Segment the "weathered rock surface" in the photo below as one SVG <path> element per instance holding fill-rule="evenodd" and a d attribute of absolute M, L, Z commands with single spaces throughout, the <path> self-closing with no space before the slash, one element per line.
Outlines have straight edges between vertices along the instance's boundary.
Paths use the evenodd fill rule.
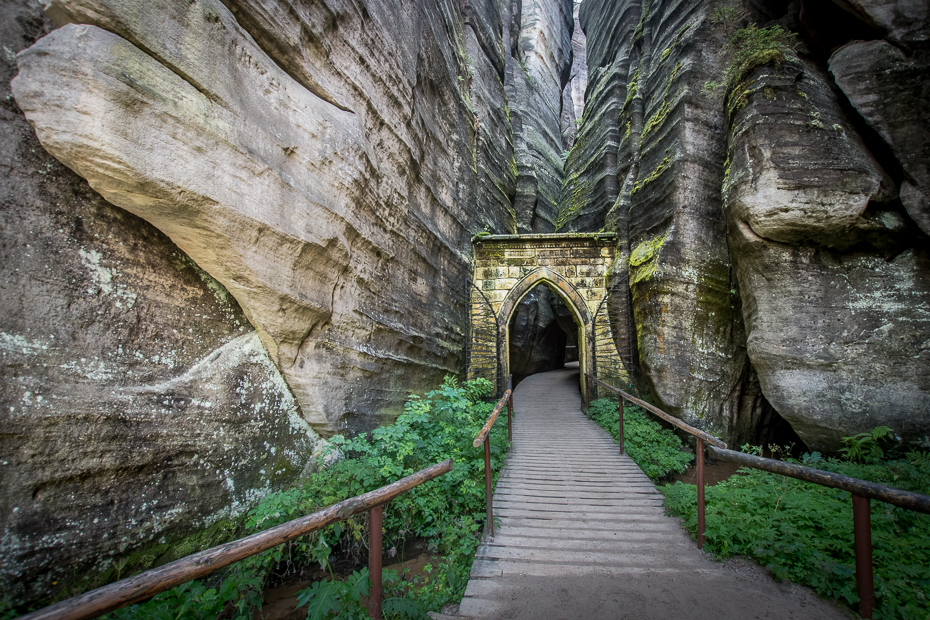
<path fill-rule="evenodd" d="M 724 186 L 731 245 L 738 275 L 748 335 L 747 348 L 765 396 L 811 448 L 838 450 L 840 438 L 881 425 L 889 426 L 908 444 L 926 440 L 930 418 L 930 256 L 926 240 L 897 205 L 895 187 L 861 141 L 837 102 L 826 75 L 805 61 L 790 59 L 753 70 L 735 90 L 730 142 L 731 172 Z"/>
<path fill-rule="evenodd" d="M 496 2 L 369 4 L 237 2 L 235 16 L 221 3 L 56 2 L 48 9 L 63 26 L 14 59 L 53 27 L 33 0 L 2 7 L 3 81 L 2 131 L 9 154 L 0 225 L 3 259 L 2 382 L 2 586 L 15 601 L 33 601 L 73 586 L 77 575 L 102 580 L 141 568 L 191 552 L 229 535 L 229 521 L 269 490 L 293 481 L 307 464 L 319 438 L 304 418 L 325 432 L 376 425 L 412 392 L 460 369 L 470 236 L 485 227 L 508 232 L 516 228 L 510 212 L 515 185 L 511 132 L 504 102 L 503 20 Z M 95 194 L 80 178 L 44 153 L 42 146 L 91 182 Z M 5 86 L 18 70 L 15 101 Z"/>
<path fill-rule="evenodd" d="M 517 182 L 514 203 L 518 233 L 545 233 L 555 231 L 558 202 L 563 176 L 561 119 L 562 111 L 562 92 L 569 79 L 572 60 L 573 0 L 526 0 L 511 3 L 511 31 L 513 37 L 506 67 L 506 87 L 513 129 Z"/>
<path fill-rule="evenodd" d="M 287 3 L 240 3 L 235 17 L 216 0 L 187 5 L 83 0 L 53 4 L 56 18 L 76 22 L 57 30 L 19 57 L 20 74 L 13 84 L 17 99 L 47 149 L 87 179 L 106 199 L 154 223 L 235 296 L 296 396 L 306 418 L 323 432 L 374 425 L 373 413 L 390 414 L 410 391 L 427 387 L 460 365 L 464 306 L 459 292 L 466 277 L 468 238 L 486 225 L 506 230 L 513 178 L 507 168 L 509 142 L 503 109 L 503 46 L 480 26 L 465 26 L 459 12 L 447 13 L 429 3 L 370 4 L 361 12 L 335 1 L 287 9 Z M 467 55 L 473 53 L 481 71 L 470 76 Z"/>
<path fill-rule="evenodd" d="M 925 234 L 930 235 L 930 80 L 926 79 L 930 72 L 930 49 L 921 50 L 908 57 L 898 48 L 885 41 L 864 41 L 847 44 L 830 57 L 830 70 L 842 90 L 856 110 L 890 147 L 904 174 L 900 193 L 900 197 L 909 215 Z"/>
<path fill-rule="evenodd" d="M 573 146 L 577 129 L 577 123 L 582 119 L 584 108 L 584 100 L 587 82 L 586 37 L 579 20 L 580 3 L 574 3 L 574 29 L 572 35 L 572 62 L 569 81 L 565 86 L 562 93 L 562 113 L 561 117 L 562 133 L 562 144 L 563 152 L 568 152 Z"/>
<path fill-rule="evenodd" d="M 225 540 L 241 514 L 265 493 L 297 481 L 320 440 L 303 419 L 295 401 L 239 306 L 223 286 L 193 263 L 166 236 L 141 219 L 104 201 L 86 182 L 46 153 L 10 95 L 9 82 L 17 70 L 12 52 L 26 48 L 52 27 L 33 2 L 0 7 L 0 39 L 9 51 L 0 61 L 0 140 L 4 145 L 4 172 L 0 179 L 0 508 L 0 585 L 7 600 L 20 603 L 45 599 L 116 576 L 118 559 L 123 575 Z"/>
<path fill-rule="evenodd" d="M 620 288 L 632 290 L 632 308 L 625 294 L 612 295 L 610 313 L 615 333 L 622 333 L 632 311 L 644 388 L 652 392 L 661 406 L 689 422 L 738 442 L 754 439 L 759 429 L 773 425 L 773 412 L 762 397 L 745 352 L 745 337 L 721 208 L 720 187 L 725 149 L 724 121 L 716 103 L 699 94 L 703 83 L 714 75 L 721 45 L 707 22 L 708 3 L 693 1 L 655 3 L 623 2 L 618 4 L 588 0 L 581 7 L 581 21 L 587 35 L 589 82 L 584 117 L 566 168 L 566 181 L 561 198 L 560 223 L 569 230 L 616 230 L 620 237 L 621 259 L 612 271 Z"/>

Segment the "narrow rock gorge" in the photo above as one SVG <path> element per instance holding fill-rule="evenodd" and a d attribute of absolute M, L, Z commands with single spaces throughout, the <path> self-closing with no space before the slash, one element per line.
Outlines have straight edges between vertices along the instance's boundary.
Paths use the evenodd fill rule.
<path fill-rule="evenodd" d="M 619 237 L 607 312 L 639 393 L 686 421 L 731 442 L 794 442 L 834 452 L 844 436 L 888 425 L 903 445 L 930 448 L 930 11 L 914 0 L 553 0 L 6 0 L 1 6 L 3 159 L 1 237 L 0 401 L 0 582 L 11 603 L 22 607 L 112 580 L 225 540 L 259 498 L 305 477 L 327 437 L 367 431 L 396 417 L 407 395 L 433 388 L 447 374 L 463 376 L 473 237 L 479 233 L 613 232 Z M 559 366 L 578 344 L 571 313 L 543 286 L 524 297 L 513 317 L 511 363 L 522 375 Z"/>

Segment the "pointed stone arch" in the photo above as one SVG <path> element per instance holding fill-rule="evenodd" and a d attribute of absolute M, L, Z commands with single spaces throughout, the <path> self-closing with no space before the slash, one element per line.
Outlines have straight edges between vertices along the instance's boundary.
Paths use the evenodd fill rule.
<path fill-rule="evenodd" d="M 522 298 L 534 288 L 541 284 L 546 286 L 564 301 L 574 317 L 578 328 L 579 358 L 581 373 L 592 372 L 591 361 L 593 357 L 593 329 L 591 313 L 584 297 L 567 278 L 547 267 L 539 267 L 526 275 L 508 291 L 498 311 L 499 341 L 498 351 L 500 356 L 499 365 L 505 378 L 510 374 L 510 336 L 509 332 L 511 319 L 516 308 Z"/>
<path fill-rule="evenodd" d="M 543 284 L 567 303 L 578 326 L 579 357 L 583 371 L 605 374 L 611 378 L 618 371 L 625 372 L 614 342 L 606 312 L 596 312 L 609 293 L 610 270 L 617 257 L 616 235 L 608 233 L 552 233 L 548 234 L 499 235 L 480 234 L 473 238 L 474 262 L 473 280 L 468 287 L 470 297 L 469 328 L 466 337 L 466 376 L 470 378 L 485 377 L 497 384 L 499 394 L 503 393 L 509 373 L 509 334 L 510 320 L 519 301 L 537 285 Z"/>
<path fill-rule="evenodd" d="M 566 301 L 579 323 L 583 325 L 591 325 L 590 313 L 583 297 L 567 278 L 547 267 L 540 267 L 529 273 L 510 289 L 503 301 L 498 314 L 498 324 L 509 322 L 513 312 L 519 302 L 527 293 L 540 284 L 546 284 L 555 292 Z"/>

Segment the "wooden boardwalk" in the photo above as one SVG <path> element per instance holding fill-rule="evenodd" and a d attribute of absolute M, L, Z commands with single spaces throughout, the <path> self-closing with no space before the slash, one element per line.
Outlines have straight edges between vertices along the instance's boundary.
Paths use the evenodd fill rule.
<path fill-rule="evenodd" d="M 647 597 L 634 604 L 634 599 L 653 584 L 686 579 L 698 597 L 708 585 L 723 592 L 734 579 L 699 550 L 677 521 L 663 514 L 662 495 L 629 457 L 623 455 L 611 437 L 582 413 L 577 367 L 528 377 L 514 392 L 514 436 L 510 454 L 496 486 L 493 509 L 500 522 L 493 539 L 486 538 L 478 550 L 458 616 L 482 618 L 577 618 L 616 617 L 623 600 L 635 610 L 633 617 L 653 617 L 643 612 L 653 606 Z M 635 591 L 611 594 L 612 585 L 621 582 Z M 593 595 L 585 591 L 593 585 L 602 601 L 592 601 Z M 780 618 L 787 609 L 780 603 L 774 604 Z M 684 617 L 700 617 L 688 612 Z"/>

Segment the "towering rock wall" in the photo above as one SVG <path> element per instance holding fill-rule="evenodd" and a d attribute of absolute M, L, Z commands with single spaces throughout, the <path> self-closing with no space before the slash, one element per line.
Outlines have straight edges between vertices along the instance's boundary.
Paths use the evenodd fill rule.
<path fill-rule="evenodd" d="M 567 156 L 574 143 L 578 123 L 582 118 L 584 107 L 584 100 L 588 77 L 586 50 L 586 36 L 581 27 L 579 19 L 580 3 L 575 3 L 574 10 L 574 29 L 572 35 L 572 62 L 569 81 L 565 86 L 562 93 L 562 113 L 561 118 L 563 155 Z"/>
<path fill-rule="evenodd" d="M 323 432 L 373 425 L 365 417 L 395 411 L 407 393 L 430 385 L 460 366 L 468 239 L 486 225 L 507 231 L 512 183 L 502 75 L 504 65 L 499 14 L 473 10 L 473 28 L 453 4 L 368 5 L 363 8 L 340 4 L 235 3 L 235 14 L 217 0 L 194 3 L 107 2 L 53 2 L 49 13 L 64 25 L 21 55 L 13 93 L 47 150 L 87 179 L 105 198 L 155 224 L 234 295 L 293 391 L 307 420 Z"/>
<path fill-rule="evenodd" d="M 566 167 L 558 224 L 568 230 L 617 230 L 622 241 L 614 277 L 629 284 L 643 382 L 661 404 L 686 420 L 737 443 L 772 436 L 786 419 L 810 447 L 836 449 L 840 438 L 886 423 L 907 443 L 926 442 L 930 429 L 926 250 L 926 145 L 930 122 L 926 110 L 926 9 L 909 2 L 802 3 L 750 2 L 730 5 L 743 14 L 731 28 L 780 25 L 800 34 L 798 52 L 765 50 L 752 57 L 726 94 L 702 93 L 706 81 L 722 81 L 735 52 L 726 46 L 727 33 L 710 18 L 718 3 L 696 0 L 652 2 L 586 0 L 579 15 L 587 37 L 589 82 L 583 119 Z M 614 317 L 630 312 L 622 295 L 614 295 Z"/>
<path fill-rule="evenodd" d="M 574 148 L 568 158 L 560 214 L 561 226 L 571 230 L 616 230 L 621 236 L 620 260 L 613 270 L 620 292 L 612 297 L 615 333 L 625 334 L 627 317 L 632 313 L 643 381 L 662 406 L 690 422 L 738 441 L 748 440 L 775 421 L 759 391 L 745 352 L 745 337 L 727 243 L 720 196 L 725 145 L 724 120 L 717 105 L 700 94 L 702 84 L 713 76 L 718 43 L 711 38 L 707 3 L 699 1 L 647 2 L 611 2 L 594 0 L 582 4 L 580 17 L 587 36 L 589 82 L 584 114 Z M 631 296 L 622 293 L 628 286 Z"/>
<path fill-rule="evenodd" d="M 309 465 L 320 438 L 308 425 L 291 393 L 236 300 L 161 232 L 140 218 L 110 204 L 45 151 L 11 95 L 9 81 L 17 72 L 15 53 L 28 47 L 53 28 L 34 2 L 5 3 L 0 11 L 0 38 L 7 53 L 0 60 L 0 140 L 4 145 L 4 171 L 0 181 L 0 516 L 0 600 L 20 603 L 59 596 L 222 542 L 234 533 L 236 520 L 263 494 L 294 482 Z"/>
<path fill-rule="evenodd" d="M 518 233 L 545 233 L 555 231 L 559 195 L 563 181 L 562 142 L 562 91 L 569 80 L 572 61 L 573 1 L 569 0 L 512 0 L 510 18 L 510 45 L 506 68 L 506 88 L 513 128 L 517 180 L 514 204 Z"/>
<path fill-rule="evenodd" d="M 321 2 L 171 2 L 56 0 L 47 4 L 48 21 L 36 0 L 22 0 L 3 9 L 4 78 L 4 126 L 12 154 L 3 187 L 3 436 L 2 565 L 4 590 L 21 602 L 75 587 L 75 575 L 91 575 L 99 581 L 175 557 L 229 535 L 236 517 L 268 490 L 295 480 L 310 461 L 321 434 L 370 428 L 396 415 L 407 395 L 461 370 L 471 236 L 480 231 L 515 232 L 516 172 L 510 114 L 504 86 L 509 50 L 510 4 L 491 1 Z M 565 1 L 527 9 L 523 52 L 540 92 L 555 89 L 556 143 L 560 74 L 568 63 Z M 514 105 L 526 118 L 549 117 L 551 106 L 542 114 Z M 539 107 L 528 95 L 521 105 Z"/>
<path fill-rule="evenodd" d="M 748 351 L 767 399 L 809 444 L 836 450 L 844 437 L 881 425 L 890 426 L 905 443 L 930 446 L 930 240 L 926 233 L 930 108 L 927 8 L 896 22 L 905 32 L 882 21 L 891 3 L 854 3 L 875 19 L 867 24 L 837 6 L 787 15 L 787 24 L 797 24 L 804 41 L 796 54 L 787 49 L 781 59 L 750 68 L 728 94 L 730 169 L 722 190 L 731 246 L 738 274 L 748 335 Z M 822 38 L 827 24 L 846 19 L 873 40 L 846 42 L 843 37 Z M 905 11 L 920 3 L 892 3 Z"/>

